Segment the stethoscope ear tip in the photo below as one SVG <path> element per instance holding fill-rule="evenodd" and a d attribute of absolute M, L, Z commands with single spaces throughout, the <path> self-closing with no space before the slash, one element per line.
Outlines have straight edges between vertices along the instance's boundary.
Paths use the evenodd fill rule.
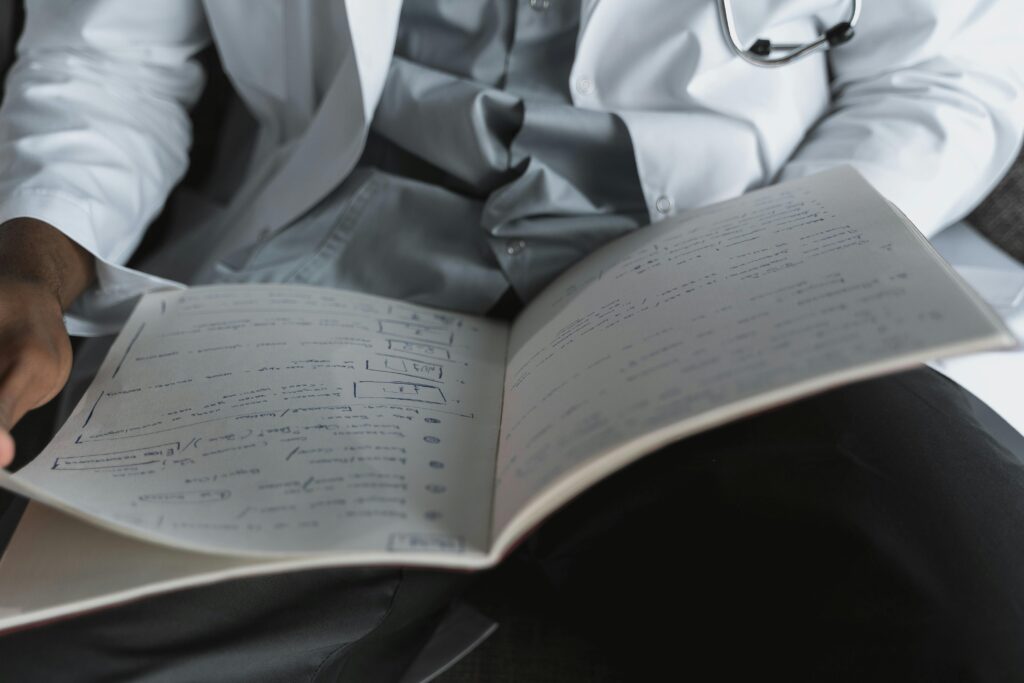
<path fill-rule="evenodd" d="M 751 46 L 748 51 L 755 55 L 767 57 L 771 54 L 772 48 L 771 42 L 769 40 L 761 38 L 756 40 Z"/>
<path fill-rule="evenodd" d="M 854 34 L 853 25 L 849 22 L 840 22 L 825 32 L 825 36 L 830 46 L 840 45 L 847 42 L 853 38 Z"/>

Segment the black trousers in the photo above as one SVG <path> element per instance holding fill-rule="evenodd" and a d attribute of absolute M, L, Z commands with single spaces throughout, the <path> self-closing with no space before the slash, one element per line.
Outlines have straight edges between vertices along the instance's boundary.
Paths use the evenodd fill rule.
<path fill-rule="evenodd" d="M 612 653 L 623 652 L 633 670 L 700 672 L 693 680 L 882 681 L 1024 681 L 1024 438 L 971 395 L 937 373 L 925 369 L 845 387 L 681 442 L 594 488 L 543 527 L 529 548 L 566 601 L 569 614 L 600 616 L 581 619 Z"/>
<path fill-rule="evenodd" d="M 528 573 L 541 577 L 561 616 L 594 642 L 624 680 L 961 681 L 1024 681 L 1024 438 L 972 396 L 930 370 L 922 369 L 841 388 L 677 443 L 599 484 L 552 517 L 497 570 L 476 575 L 471 595 L 499 595 Z M 436 616 L 468 580 L 464 574 L 417 571 L 343 570 L 300 573 L 239 581 L 162 596 L 0 638 L 0 681 L 394 681 L 434 625 Z M 526 673 L 505 680 L 546 680 Z"/>

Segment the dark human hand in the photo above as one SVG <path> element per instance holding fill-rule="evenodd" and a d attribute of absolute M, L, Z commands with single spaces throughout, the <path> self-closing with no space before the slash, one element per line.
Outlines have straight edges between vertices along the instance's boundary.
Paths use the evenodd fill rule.
<path fill-rule="evenodd" d="M 93 278 L 94 268 L 91 255 L 50 225 L 34 219 L 18 218 L 0 225 L 0 467 L 7 467 L 13 461 L 15 445 L 9 431 L 27 412 L 44 404 L 57 395 L 68 379 L 72 360 L 71 343 L 63 322 L 63 312 Z"/>

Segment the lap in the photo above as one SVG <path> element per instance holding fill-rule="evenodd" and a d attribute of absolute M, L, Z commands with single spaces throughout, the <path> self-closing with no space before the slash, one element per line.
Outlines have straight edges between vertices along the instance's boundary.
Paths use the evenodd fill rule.
<path fill-rule="evenodd" d="M 793 679 L 1007 680 L 1024 674 L 1019 644 L 1024 633 L 1016 607 L 1024 603 L 1024 439 L 968 394 L 931 371 L 921 370 L 847 386 L 677 443 L 599 484 L 548 520 L 508 562 L 543 573 L 582 629 L 635 665 L 673 666 L 682 671 L 713 666 L 719 675 L 776 671 Z M 334 570 L 243 580 L 154 598 L 0 639 L 0 668 L 15 681 L 52 680 L 55 672 L 82 672 L 81 680 L 205 681 L 334 680 L 344 668 L 358 680 L 387 680 L 367 672 L 389 658 L 394 675 L 414 645 L 462 579 L 448 573 Z M 503 591 L 498 575 L 482 574 L 477 587 L 492 593 Z"/>
<path fill-rule="evenodd" d="M 679 442 L 589 491 L 545 525 L 526 550 L 580 615 L 597 610 L 605 615 L 600 632 L 613 650 L 618 642 L 633 660 L 701 666 L 759 676 L 773 669 L 793 680 L 1010 680 L 1024 677 L 1024 625 L 1019 610 L 1024 598 L 1024 439 L 973 397 L 935 372 L 919 370 L 849 386 Z M 673 626 L 665 631 L 658 619 L 667 617 Z"/>
<path fill-rule="evenodd" d="M 396 681 L 427 639 L 464 576 L 446 572 L 369 569 L 335 569 L 297 572 L 232 581 L 165 594 L 0 637 L 0 680 L 31 682 L 65 681 L 127 681 L 151 683 L 208 682 L 227 683 L 353 681 Z"/>

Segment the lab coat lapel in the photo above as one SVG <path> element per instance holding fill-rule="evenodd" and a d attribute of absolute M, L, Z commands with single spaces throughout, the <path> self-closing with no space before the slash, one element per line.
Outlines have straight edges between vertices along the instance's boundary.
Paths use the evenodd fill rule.
<path fill-rule="evenodd" d="M 232 249 L 254 241 L 258 235 L 276 231 L 307 211 L 347 176 L 356 163 L 363 149 L 368 128 L 385 80 L 393 51 L 402 0 L 374 0 L 373 4 L 359 0 L 346 0 L 348 35 L 339 37 L 347 46 L 337 73 L 325 94 L 309 127 L 295 143 L 288 157 L 273 175 L 239 222 L 240 229 L 246 231 L 245 235 L 237 234 L 227 241 Z"/>

